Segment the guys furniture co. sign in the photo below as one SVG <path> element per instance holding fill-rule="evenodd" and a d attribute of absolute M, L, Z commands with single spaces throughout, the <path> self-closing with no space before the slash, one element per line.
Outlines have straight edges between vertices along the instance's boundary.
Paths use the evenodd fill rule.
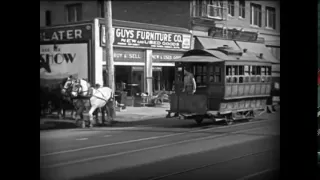
<path fill-rule="evenodd" d="M 191 47 L 191 35 L 189 34 L 176 33 L 147 30 L 130 28 L 118 27 L 113 27 L 114 34 L 113 45 L 118 46 L 134 47 L 147 48 L 172 49 L 183 50 L 189 50 Z M 105 26 L 101 24 L 100 29 L 100 35 L 101 46 L 105 46 Z"/>

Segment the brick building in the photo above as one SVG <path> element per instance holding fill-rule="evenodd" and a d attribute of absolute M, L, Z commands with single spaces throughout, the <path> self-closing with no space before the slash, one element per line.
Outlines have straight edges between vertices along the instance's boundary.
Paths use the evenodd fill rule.
<path fill-rule="evenodd" d="M 113 19 L 127 22 L 136 28 L 143 27 L 145 29 L 149 27 L 154 30 L 163 30 L 167 29 L 171 32 L 185 32 L 186 29 L 193 35 L 191 48 L 213 48 L 227 44 L 235 39 L 241 43 L 246 45 L 249 50 L 258 51 L 255 53 L 262 53 L 274 63 L 273 70 L 273 74 L 280 82 L 280 3 L 277 1 L 231 1 L 197 0 L 183 1 L 179 0 L 165 1 L 112 1 Z M 95 18 L 104 16 L 103 7 L 103 1 L 40 1 L 40 27 L 51 26 L 91 20 Z M 169 73 L 158 74 L 154 73 L 152 74 L 159 77 Z M 259 44 L 259 48 L 255 50 L 256 44 Z M 171 85 L 166 85 L 166 88 L 171 88 Z M 242 43 L 242 41 L 253 43 Z M 205 45 L 209 45 L 206 47 L 201 47 Z M 163 85 L 158 85 L 158 88 Z"/>

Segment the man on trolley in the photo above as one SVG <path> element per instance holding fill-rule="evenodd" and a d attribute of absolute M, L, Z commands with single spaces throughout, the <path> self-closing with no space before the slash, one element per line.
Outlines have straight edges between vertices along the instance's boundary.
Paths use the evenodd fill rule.
<path fill-rule="evenodd" d="M 189 71 L 191 71 L 190 67 L 186 67 L 184 71 L 184 84 L 182 92 L 186 92 L 188 94 L 194 94 L 196 91 L 196 84 L 193 74 Z"/>

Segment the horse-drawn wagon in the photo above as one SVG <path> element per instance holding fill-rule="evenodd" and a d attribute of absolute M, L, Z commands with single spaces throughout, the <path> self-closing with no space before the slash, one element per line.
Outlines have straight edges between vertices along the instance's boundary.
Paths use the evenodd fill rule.
<path fill-rule="evenodd" d="M 271 74 L 271 63 L 263 58 L 263 54 L 258 55 L 245 51 L 237 51 L 225 46 L 220 48 L 201 50 L 191 50 L 187 52 L 179 59 L 175 59 L 175 93 L 171 95 L 170 108 L 168 112 L 167 118 L 176 117 L 183 119 L 194 119 L 199 125 L 205 117 L 216 121 L 224 120 L 227 124 L 231 124 L 235 120 L 246 119 L 250 119 L 264 112 L 267 100 L 270 95 L 272 79 Z M 186 66 L 193 74 L 197 86 L 195 94 L 189 94 L 182 92 L 184 81 L 184 73 Z"/>

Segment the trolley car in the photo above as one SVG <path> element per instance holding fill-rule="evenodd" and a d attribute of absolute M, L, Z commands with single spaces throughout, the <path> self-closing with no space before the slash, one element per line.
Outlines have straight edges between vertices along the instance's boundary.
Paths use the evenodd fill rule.
<path fill-rule="evenodd" d="M 166 118 L 177 117 L 181 119 L 194 119 L 199 125 L 205 117 L 217 121 L 225 121 L 228 125 L 232 124 L 234 120 L 246 119 L 250 120 L 254 117 L 264 112 L 266 107 L 267 100 L 270 96 L 272 82 L 271 71 L 271 62 L 265 59 L 262 54 L 255 54 L 250 52 L 245 49 L 241 51 L 226 46 L 213 49 L 198 50 L 198 49 L 188 51 L 179 59 L 174 60 L 175 64 L 175 91 L 170 98 L 170 109 Z M 193 95 L 182 92 L 184 80 L 184 69 L 187 67 L 191 69 L 197 85 L 196 91 Z"/>

